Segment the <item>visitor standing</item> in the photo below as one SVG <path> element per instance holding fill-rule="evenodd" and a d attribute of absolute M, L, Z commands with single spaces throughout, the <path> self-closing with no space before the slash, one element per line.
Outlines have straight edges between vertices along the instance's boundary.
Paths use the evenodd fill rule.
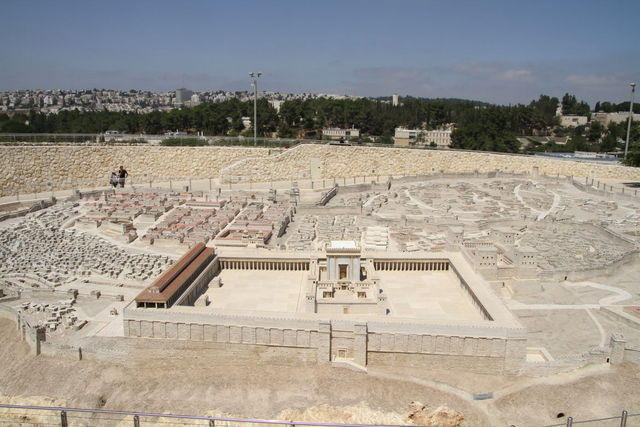
<path fill-rule="evenodd" d="M 112 171 L 110 177 L 109 181 L 111 186 L 112 185 L 115 189 L 117 187 L 118 183 L 118 176 L 115 171 Z"/>
<path fill-rule="evenodd" d="M 118 180 L 121 188 L 124 188 L 125 184 L 125 180 L 128 176 L 129 175 L 127 171 L 125 170 L 123 166 L 120 166 L 120 168 L 118 172 Z"/>

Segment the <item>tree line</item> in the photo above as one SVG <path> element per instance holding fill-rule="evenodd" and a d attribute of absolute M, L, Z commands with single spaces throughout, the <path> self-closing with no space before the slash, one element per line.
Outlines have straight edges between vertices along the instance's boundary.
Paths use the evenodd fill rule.
<path fill-rule="evenodd" d="M 589 105 L 570 94 L 566 94 L 560 99 L 544 95 L 526 105 L 522 104 L 505 106 L 460 99 L 430 99 L 403 97 L 400 106 L 394 106 L 386 99 L 359 98 L 342 100 L 323 98 L 289 100 L 282 103 L 278 112 L 266 99 L 258 99 L 258 135 L 262 137 L 303 138 L 320 138 L 322 129 L 328 127 L 359 128 L 363 141 L 390 142 L 396 127 L 436 129 L 453 122 L 456 127 L 452 134 L 452 148 L 508 152 L 559 151 L 610 151 L 620 148 L 620 142 L 626 133 L 626 123 L 605 127 L 595 121 L 574 129 L 560 128 L 556 111 L 560 106 L 564 114 L 590 115 Z M 127 133 L 158 134 L 170 131 L 202 132 L 206 135 L 253 136 L 253 129 L 245 129 L 242 117 L 253 117 L 253 102 L 234 98 L 223 102 L 202 104 L 194 107 L 144 113 L 97 111 L 93 112 L 63 111 L 56 114 L 48 114 L 32 111 L 28 114 L 0 115 L 0 133 L 101 133 L 111 129 Z M 533 143 L 524 148 L 517 138 L 530 135 L 569 136 L 569 143 L 563 146 L 551 144 L 543 145 Z M 618 110 L 625 105 L 600 102 L 595 107 L 603 110 Z M 632 128 L 631 146 L 635 150 L 640 139 L 637 123 Z"/>
<path fill-rule="evenodd" d="M 387 102 L 365 98 L 340 100 L 324 98 L 284 101 L 279 112 L 265 99 L 258 100 L 258 135 L 265 137 L 275 133 L 280 137 L 298 138 L 318 136 L 323 127 L 354 127 L 360 129 L 362 134 L 374 136 L 392 136 L 396 127 L 402 126 L 410 128 L 424 127 L 432 129 L 457 120 L 462 111 L 484 104 L 476 101 L 458 100 L 424 100 L 407 97 L 401 106 L 394 107 Z M 46 114 L 32 111 L 28 114 L 17 114 L 12 117 L 0 114 L 0 131 L 7 133 L 101 133 L 111 129 L 129 133 L 157 134 L 171 131 L 202 132 L 206 135 L 239 135 L 245 128 L 241 117 L 253 118 L 253 102 L 234 98 L 223 102 L 199 105 L 194 107 L 144 113 L 97 111 L 62 111 L 56 114 Z"/>

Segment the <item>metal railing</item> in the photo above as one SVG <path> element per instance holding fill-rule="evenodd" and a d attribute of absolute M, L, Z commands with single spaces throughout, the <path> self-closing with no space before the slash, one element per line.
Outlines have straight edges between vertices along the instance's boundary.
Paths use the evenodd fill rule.
<path fill-rule="evenodd" d="M 557 424 L 546 425 L 545 427 L 560 427 L 565 426 L 570 427 L 576 424 L 581 424 L 598 423 L 598 425 L 604 425 L 603 422 L 608 421 L 614 421 L 619 420 L 619 424 L 618 422 L 614 423 L 616 424 L 610 423 L 605 424 L 611 426 L 615 425 L 619 425 L 621 427 L 626 427 L 631 425 L 628 424 L 629 418 L 640 417 L 640 413 L 634 414 L 629 414 L 627 410 L 623 410 L 620 416 L 616 416 L 606 417 L 594 419 L 574 420 L 573 417 L 567 417 L 566 422 Z M 639 423 L 638 424 L 634 423 L 633 425 L 640 425 L 640 419 L 638 419 Z"/>
<path fill-rule="evenodd" d="M 137 427 L 144 425 L 171 425 L 175 426 L 194 425 L 217 427 L 243 427 L 269 425 L 293 427 L 302 426 L 325 427 L 410 427 L 405 424 L 362 424 L 296 421 L 290 420 L 275 420 L 174 414 L 78 408 L 4 404 L 0 403 L 0 407 L 14 412 L 0 412 L 0 423 L 9 422 L 14 425 L 58 426 L 62 427 L 79 426 L 92 426 L 130 425 Z M 570 427 L 576 424 L 585 424 L 596 423 L 600 426 L 607 425 L 611 426 L 630 427 L 638 423 L 629 424 L 631 418 L 640 417 L 640 413 L 632 414 L 623 409 L 621 415 L 608 417 L 579 420 L 569 417 L 562 423 L 546 425 L 545 427 Z M 514 423 L 510 427 L 517 427 Z"/>
<path fill-rule="evenodd" d="M 103 425 L 107 426 L 116 424 L 125 426 L 128 421 L 133 427 L 139 427 L 145 424 L 150 425 L 195 425 L 227 427 L 242 427 L 268 425 L 295 427 L 301 426 L 352 427 L 410 427 L 406 425 L 360 424 L 333 423 L 280 420 L 253 419 L 239 418 L 167 414 L 110 410 L 24 405 L 0 404 L 0 408 L 15 410 L 15 413 L 0 412 L 0 423 L 7 421 L 20 425 L 57 426 L 66 427 L 80 425 L 96 426 Z M 24 411 L 41 411 L 36 413 Z"/>

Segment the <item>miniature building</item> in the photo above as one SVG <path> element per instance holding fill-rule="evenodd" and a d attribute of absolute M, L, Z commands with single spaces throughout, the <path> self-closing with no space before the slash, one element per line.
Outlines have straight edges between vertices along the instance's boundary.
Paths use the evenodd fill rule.
<path fill-rule="evenodd" d="M 385 299 L 379 299 L 380 292 L 377 280 L 368 277 L 373 276 L 373 266 L 371 262 L 369 269 L 361 265 L 361 251 L 354 241 L 332 241 L 325 246 L 326 260 L 318 262 L 319 267 L 314 277 L 310 277 L 306 308 L 307 312 L 314 312 L 324 314 L 385 314 L 386 306 L 380 303 Z"/>
<path fill-rule="evenodd" d="M 499 244 L 508 245 L 512 245 L 515 243 L 515 239 L 517 234 L 516 232 L 508 228 L 502 227 L 492 228 L 490 232 L 490 237 L 493 242 Z"/>
<path fill-rule="evenodd" d="M 215 250 L 212 248 L 206 248 L 203 243 L 198 243 L 135 298 L 137 307 L 169 308 L 178 298 L 186 288 L 188 288 L 209 265 L 215 256 Z"/>
<path fill-rule="evenodd" d="M 299 254 L 254 250 L 243 256 L 242 250 L 228 248 L 208 261 L 200 276 L 203 281 L 186 286 L 172 285 L 186 274 L 177 272 L 197 263 L 203 246 L 198 244 L 136 299 L 136 305 L 123 309 L 126 336 L 207 341 L 237 345 L 279 346 L 295 350 L 306 349 L 316 352 L 319 364 L 344 359 L 361 366 L 403 359 L 412 366 L 452 366 L 462 369 L 489 361 L 491 369 L 497 371 L 517 369 L 525 353 L 525 331 L 477 277 L 471 276 L 462 256 L 452 253 L 452 258 L 422 253 L 412 257 L 401 253 L 372 257 L 364 256 L 355 241 L 333 240 L 324 246 L 324 253 Z M 490 260 L 480 258 L 483 264 L 496 264 L 496 247 L 480 247 L 478 253 L 490 252 Z M 288 292 L 297 283 L 302 294 Z M 414 288 L 409 296 L 406 291 L 408 280 Z M 265 292 L 261 298 L 252 298 L 255 292 Z M 167 310 L 171 291 L 174 304 Z M 382 285 L 388 289 L 389 294 L 382 292 Z M 163 296 L 164 303 L 153 295 Z"/>

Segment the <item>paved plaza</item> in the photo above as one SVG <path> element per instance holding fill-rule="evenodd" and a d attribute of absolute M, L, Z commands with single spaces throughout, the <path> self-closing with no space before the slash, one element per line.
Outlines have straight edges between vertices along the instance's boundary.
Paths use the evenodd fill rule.
<path fill-rule="evenodd" d="M 304 288 L 305 272 L 262 271 L 223 270 L 219 276 L 223 285 L 219 288 L 210 288 L 206 293 L 212 303 L 208 307 L 213 311 L 220 309 L 227 310 L 250 311 L 267 311 L 295 313 L 299 311 Z"/>
<path fill-rule="evenodd" d="M 458 278 L 450 272 L 441 272 L 428 274 L 424 272 L 410 271 L 397 272 L 383 271 L 378 273 L 389 299 L 391 310 L 391 316 L 426 319 L 449 319 L 478 320 L 482 319 L 482 315 L 472 303 L 466 293 L 461 289 Z"/>

